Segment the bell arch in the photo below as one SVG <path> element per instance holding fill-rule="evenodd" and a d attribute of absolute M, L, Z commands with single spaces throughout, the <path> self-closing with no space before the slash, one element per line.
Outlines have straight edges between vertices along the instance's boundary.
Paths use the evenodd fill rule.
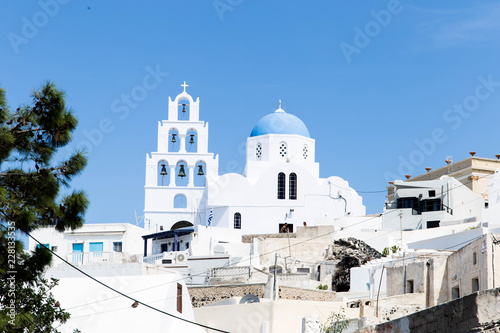
<path fill-rule="evenodd" d="M 180 140 L 179 133 L 178 129 L 174 128 L 172 128 L 169 130 L 168 141 L 168 152 L 179 152 L 180 148 Z"/>
<path fill-rule="evenodd" d="M 184 160 L 180 160 L 176 163 L 175 174 L 175 185 L 178 186 L 188 186 L 189 176 L 189 170 L 187 162 Z"/>
<path fill-rule="evenodd" d="M 200 160 L 196 162 L 194 170 L 194 186 L 197 187 L 204 187 L 206 184 L 206 177 L 207 169 L 205 161 L 201 160 Z"/>
<path fill-rule="evenodd" d="M 169 165 L 167 161 L 163 159 L 158 162 L 157 167 L 157 186 L 169 186 L 170 184 L 169 169 Z"/>
<path fill-rule="evenodd" d="M 190 153 L 194 153 L 198 152 L 198 133 L 194 128 L 190 128 L 187 132 L 186 139 L 185 137 L 186 143 L 185 141 L 186 152 Z"/>
<path fill-rule="evenodd" d="M 190 119 L 190 105 L 191 107 L 190 100 L 189 100 L 185 97 L 178 100 L 178 111 L 177 115 L 179 121 L 189 121 Z"/>

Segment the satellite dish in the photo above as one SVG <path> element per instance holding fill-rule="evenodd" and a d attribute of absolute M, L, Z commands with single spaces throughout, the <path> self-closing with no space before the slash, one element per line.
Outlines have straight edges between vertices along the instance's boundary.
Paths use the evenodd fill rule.
<path fill-rule="evenodd" d="M 260 300 L 256 295 L 252 294 L 248 294 L 244 296 L 243 296 L 240 301 L 239 303 L 241 304 L 252 303 L 256 303 L 260 302 Z"/>

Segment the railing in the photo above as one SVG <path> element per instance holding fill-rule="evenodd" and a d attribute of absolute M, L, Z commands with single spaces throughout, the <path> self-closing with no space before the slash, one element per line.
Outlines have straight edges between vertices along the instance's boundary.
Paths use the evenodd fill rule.
<path fill-rule="evenodd" d="M 395 201 L 391 202 L 385 202 L 385 208 L 388 209 L 412 209 L 412 215 L 419 215 L 424 212 L 441 211 L 445 211 L 451 215 L 453 215 L 453 209 L 449 207 L 442 203 L 438 203 L 438 209 L 434 209 L 435 207 L 434 203 L 424 203 L 426 201 L 420 201 L 423 203 L 420 208 L 418 209 L 411 207 L 398 207 L 398 203 Z"/>
<path fill-rule="evenodd" d="M 165 253 L 161 253 L 148 256 L 147 256 L 143 258 L 143 262 L 151 264 L 155 264 L 156 261 L 162 259 L 167 258 L 165 257 L 166 251 Z"/>
<path fill-rule="evenodd" d="M 224 267 L 212 268 L 211 271 L 211 277 L 214 278 L 230 278 L 245 277 L 249 275 L 250 266 L 239 266 L 237 267 Z"/>
<path fill-rule="evenodd" d="M 83 265 L 88 264 L 94 264 L 117 263 L 121 263 L 123 259 L 123 256 L 121 252 L 111 252 L 80 252 L 68 253 L 67 260 L 72 263 L 81 264 Z"/>

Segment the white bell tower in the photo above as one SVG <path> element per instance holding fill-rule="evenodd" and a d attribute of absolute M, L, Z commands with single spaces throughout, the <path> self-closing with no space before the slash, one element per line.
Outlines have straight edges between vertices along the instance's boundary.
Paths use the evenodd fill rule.
<path fill-rule="evenodd" d="M 173 101 L 169 96 L 168 115 L 168 120 L 162 120 L 158 125 L 158 144 L 157 151 L 147 155 L 146 160 L 145 204 L 144 217 L 145 228 L 153 232 L 166 231 L 174 227 L 204 224 L 206 209 L 203 194 L 205 190 L 207 177 L 216 177 L 218 173 L 218 156 L 208 152 L 208 123 L 199 120 L 199 98 L 195 100 L 185 91 L 188 86 L 184 81 L 183 90 Z"/>

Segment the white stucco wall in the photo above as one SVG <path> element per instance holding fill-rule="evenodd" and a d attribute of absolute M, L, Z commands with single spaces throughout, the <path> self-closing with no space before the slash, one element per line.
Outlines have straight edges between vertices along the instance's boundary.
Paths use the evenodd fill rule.
<path fill-rule="evenodd" d="M 199 327 L 179 320 L 140 305 L 136 308 L 131 307 L 133 301 L 121 296 L 88 278 L 64 278 L 60 280 L 59 285 L 53 291 L 55 298 L 61 303 L 61 307 L 71 312 L 71 317 L 66 324 L 62 325 L 57 328 L 61 333 L 72 333 L 76 327 L 83 332 L 163 332 L 207 332 Z M 190 320 L 194 320 L 189 294 L 187 289 L 180 275 L 173 273 L 167 273 L 160 275 L 148 275 L 100 277 L 100 281 L 140 301 L 176 316 Z M 182 314 L 177 311 L 177 283 L 182 284 Z"/>

